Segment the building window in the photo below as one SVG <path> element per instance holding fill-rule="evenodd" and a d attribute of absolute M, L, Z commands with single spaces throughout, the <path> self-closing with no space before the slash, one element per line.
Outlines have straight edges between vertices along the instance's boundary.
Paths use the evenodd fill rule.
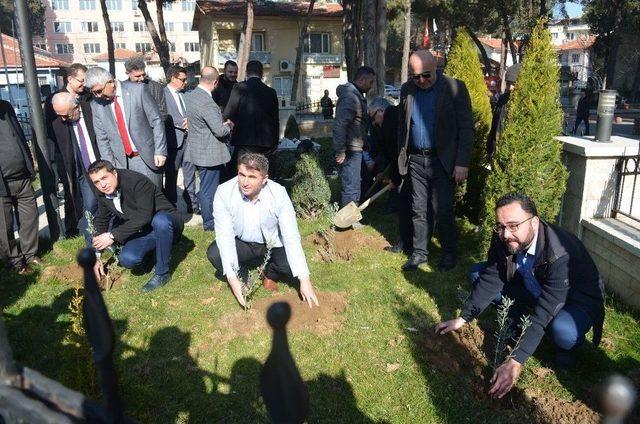
<path fill-rule="evenodd" d="M 173 4 L 168 2 L 164 2 L 163 5 L 163 9 L 166 11 L 172 11 L 173 9 Z"/>
<path fill-rule="evenodd" d="M 106 0 L 106 4 L 107 10 L 112 11 L 121 11 L 122 9 L 122 0 Z"/>
<path fill-rule="evenodd" d="M 175 43 L 171 42 L 168 42 L 168 47 L 170 52 L 175 52 L 176 50 Z"/>
<path fill-rule="evenodd" d="M 174 32 L 175 30 L 175 23 L 173 22 L 165 22 L 165 31 L 168 32 Z"/>
<path fill-rule="evenodd" d="M 183 28 L 183 32 L 191 32 L 192 30 L 192 23 L 190 22 L 183 22 L 182 24 Z"/>
<path fill-rule="evenodd" d="M 52 2 L 52 6 L 53 10 L 69 10 L 69 0 L 53 0 Z"/>
<path fill-rule="evenodd" d="M 135 51 L 141 53 L 145 53 L 151 51 L 151 43 L 135 43 Z"/>
<path fill-rule="evenodd" d="M 111 21 L 111 27 L 113 32 L 124 32 L 124 23 L 122 22 L 117 22 Z"/>
<path fill-rule="evenodd" d="M 81 22 L 82 33 L 83 32 L 98 32 L 98 22 Z"/>
<path fill-rule="evenodd" d="M 134 32 L 143 32 L 147 30 L 145 22 L 134 22 L 133 24 Z"/>
<path fill-rule="evenodd" d="M 265 50 L 264 39 L 264 34 L 262 33 L 253 33 L 252 36 L 252 40 L 251 51 L 256 52 L 263 52 L 267 50 Z"/>
<path fill-rule="evenodd" d="M 84 49 L 84 53 L 100 53 L 100 44 L 98 43 L 86 43 L 83 45 Z"/>
<path fill-rule="evenodd" d="M 571 59 L 572 63 L 579 63 L 580 61 L 580 54 L 574 54 L 576 53 L 572 54 Z"/>
<path fill-rule="evenodd" d="M 119 42 L 121 43 L 116 42 L 115 44 L 114 42 L 114 49 L 126 49 L 126 43 Z"/>
<path fill-rule="evenodd" d="M 133 11 L 137 11 L 138 9 L 138 4 L 137 0 L 132 0 L 131 3 L 131 10 Z"/>
<path fill-rule="evenodd" d="M 557 39 L 558 37 L 558 33 L 554 32 L 551 34 L 553 39 Z"/>
<path fill-rule="evenodd" d="M 187 52 L 199 52 L 199 43 L 195 42 L 188 42 L 184 44 L 185 48 L 184 50 Z"/>
<path fill-rule="evenodd" d="M 288 76 L 273 76 L 273 87 L 276 91 L 278 97 L 290 97 L 291 93 L 292 77 Z"/>
<path fill-rule="evenodd" d="M 67 43 L 69 44 L 55 44 L 56 53 L 59 54 L 72 54 L 74 53 L 74 49 L 73 44 Z"/>
<path fill-rule="evenodd" d="M 67 33 L 71 32 L 71 22 L 54 22 L 54 32 L 57 33 Z"/>
<path fill-rule="evenodd" d="M 330 43 L 331 37 L 329 33 L 310 33 L 308 39 L 305 40 L 304 51 L 306 53 L 322 53 L 326 54 L 330 53 Z"/>
<path fill-rule="evenodd" d="M 572 32 L 567 34 L 567 39 L 570 40 L 574 40 L 575 38 L 575 34 Z"/>
<path fill-rule="evenodd" d="M 80 6 L 80 10 L 96 10 L 96 1 L 94 0 L 80 0 L 79 4 Z"/>
<path fill-rule="evenodd" d="M 47 50 L 46 43 L 35 43 L 34 46 L 35 47 L 43 50 Z"/>
<path fill-rule="evenodd" d="M 568 60 L 567 54 L 562 54 L 559 56 L 561 64 L 566 64 L 567 62 L 567 58 Z"/>
<path fill-rule="evenodd" d="M 182 11 L 194 11 L 195 9 L 195 1 L 191 0 L 182 0 L 181 3 Z"/>

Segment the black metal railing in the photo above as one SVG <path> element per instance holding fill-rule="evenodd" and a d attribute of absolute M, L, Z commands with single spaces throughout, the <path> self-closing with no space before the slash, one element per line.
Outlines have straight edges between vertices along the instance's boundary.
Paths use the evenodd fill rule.
<path fill-rule="evenodd" d="M 298 102 L 296 105 L 296 113 L 321 113 L 322 109 L 321 99 L 316 101 Z M 337 99 L 332 99 L 333 104 L 335 109 L 335 104 L 337 103 Z"/>
<path fill-rule="evenodd" d="M 616 192 L 612 217 L 616 218 L 618 214 L 640 223 L 640 189 L 640 157 L 640 153 L 636 156 L 621 158 L 617 165 L 617 177 Z"/>

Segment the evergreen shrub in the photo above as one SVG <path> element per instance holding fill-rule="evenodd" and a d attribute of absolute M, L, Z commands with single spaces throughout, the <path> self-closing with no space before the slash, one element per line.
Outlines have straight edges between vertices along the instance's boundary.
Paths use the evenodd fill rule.
<path fill-rule="evenodd" d="M 472 222 L 478 224 L 483 203 L 483 194 L 486 178 L 486 142 L 492 119 L 492 115 L 490 103 L 477 48 L 466 29 L 459 28 L 448 55 L 445 74 L 464 82 L 469 92 L 471 101 L 475 132 L 468 179 L 465 183 L 458 185 L 456 196 L 457 209 L 461 211 Z"/>
<path fill-rule="evenodd" d="M 497 199 L 506 193 L 517 190 L 525 193 L 535 201 L 540 216 L 544 219 L 553 220 L 557 217 L 565 190 L 568 173 L 561 160 L 562 146 L 555 138 L 561 133 L 563 116 L 559 100 L 559 91 L 557 53 L 552 44 L 550 32 L 545 27 L 545 20 L 540 19 L 533 29 L 515 88 L 509 100 L 509 108 L 501 141 L 493 157 L 492 170 L 488 175 L 485 193 L 485 203 L 482 219 L 483 248 L 487 248 L 491 238 L 492 227 L 495 222 L 494 209 Z"/>
<path fill-rule="evenodd" d="M 291 199 L 298 216 L 302 218 L 315 218 L 325 211 L 330 202 L 331 194 L 329 185 L 315 155 L 316 154 L 306 153 L 301 155 L 296 164 L 296 169 L 293 178 L 291 192 Z"/>

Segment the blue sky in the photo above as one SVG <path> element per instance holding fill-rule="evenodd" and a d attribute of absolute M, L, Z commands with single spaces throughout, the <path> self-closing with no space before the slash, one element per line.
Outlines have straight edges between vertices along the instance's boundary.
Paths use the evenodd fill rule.
<path fill-rule="evenodd" d="M 566 2 L 566 7 L 568 14 L 570 18 L 578 17 L 582 15 L 582 5 L 576 2 Z M 554 12 L 554 17 L 560 17 L 558 7 Z"/>

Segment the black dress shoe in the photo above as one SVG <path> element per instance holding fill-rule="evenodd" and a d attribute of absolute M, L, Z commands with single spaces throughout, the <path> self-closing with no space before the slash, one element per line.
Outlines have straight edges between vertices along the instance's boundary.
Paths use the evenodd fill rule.
<path fill-rule="evenodd" d="M 193 214 L 197 215 L 201 215 L 201 209 L 197 206 L 196 205 L 193 209 Z"/>
<path fill-rule="evenodd" d="M 402 267 L 402 270 L 411 270 L 426 267 L 428 263 L 426 256 L 416 254 L 412 254 Z"/>
<path fill-rule="evenodd" d="M 157 289 L 163 286 L 171 279 L 171 275 L 168 273 L 164 275 L 154 275 L 141 289 L 142 292 L 149 292 Z"/>
<path fill-rule="evenodd" d="M 445 272 L 455 268 L 457 261 L 456 257 L 453 255 L 444 255 L 440 261 L 438 267 L 438 271 Z"/>

